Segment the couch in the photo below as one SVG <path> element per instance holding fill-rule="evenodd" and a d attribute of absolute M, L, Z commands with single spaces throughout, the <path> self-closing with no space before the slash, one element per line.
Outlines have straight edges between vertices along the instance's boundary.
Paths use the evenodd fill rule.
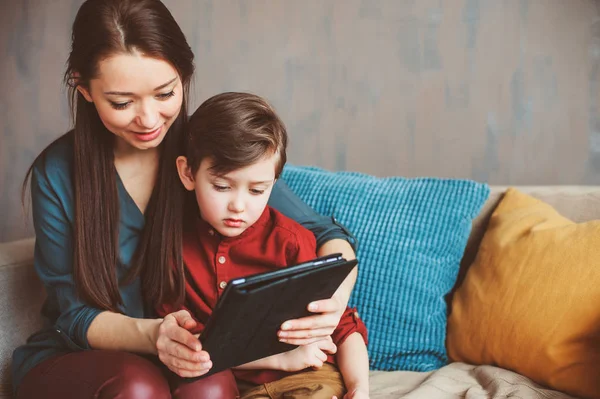
<path fill-rule="evenodd" d="M 570 396 L 541 387 L 530 380 L 513 372 L 489 365 L 471 365 L 454 362 L 436 371 L 426 372 L 396 371 L 371 371 L 371 398 L 445 399 L 466 397 L 471 398 L 547 398 L 566 399 Z M 12 390 L 10 383 L 10 362 L 12 350 L 43 324 L 39 312 L 45 295 L 43 287 L 37 278 L 32 265 L 34 238 L 0 244 L 0 316 L 2 320 L 0 327 L 0 398 L 10 398 Z M 600 219 L 600 187 L 560 186 L 522 187 L 518 189 L 540 199 L 557 208 L 560 213 L 576 222 Z M 490 196 L 479 215 L 473 222 L 473 228 L 461 264 L 461 270 L 457 282 L 457 286 L 473 260 L 490 216 L 507 187 L 492 186 Z"/>

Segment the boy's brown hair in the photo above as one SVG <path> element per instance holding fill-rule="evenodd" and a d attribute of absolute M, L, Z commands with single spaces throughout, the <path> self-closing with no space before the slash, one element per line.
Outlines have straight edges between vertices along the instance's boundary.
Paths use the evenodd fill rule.
<path fill-rule="evenodd" d="M 212 97 L 205 101 L 194 113 L 189 120 L 186 148 L 187 162 L 193 174 L 197 172 L 203 159 L 208 157 L 212 159 L 211 173 L 218 175 L 223 175 L 235 170 L 248 166 L 260 160 L 267 155 L 275 154 L 278 158 L 274 175 L 278 178 L 286 161 L 287 133 L 285 126 L 269 103 L 261 97 L 247 93 L 227 92 Z"/>

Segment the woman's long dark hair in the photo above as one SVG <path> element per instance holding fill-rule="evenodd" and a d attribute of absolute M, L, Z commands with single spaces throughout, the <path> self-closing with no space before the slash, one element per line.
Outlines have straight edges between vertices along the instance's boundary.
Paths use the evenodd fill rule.
<path fill-rule="evenodd" d="M 80 8 L 73 25 L 71 54 L 68 59 L 65 80 L 69 87 L 69 98 L 74 124 L 74 153 L 72 174 L 75 196 L 74 241 L 73 268 L 78 294 L 90 305 L 101 309 L 119 312 L 119 306 L 123 303 L 119 291 L 119 284 L 127 284 L 140 275 L 145 303 L 150 306 L 180 301 L 183 296 L 183 283 L 181 229 L 184 191 L 175 172 L 175 158 L 182 153 L 184 130 L 187 119 L 187 101 L 191 78 L 194 70 L 193 55 L 184 35 L 167 8 L 158 0 L 86 0 Z M 116 266 L 119 262 L 119 205 L 113 152 L 115 136 L 104 127 L 93 103 L 89 103 L 77 89 L 79 85 L 89 88 L 89 80 L 97 76 L 99 62 L 115 54 L 131 53 L 136 51 L 150 57 L 167 61 L 178 71 L 184 90 L 181 110 L 162 142 L 157 179 L 145 213 L 145 226 L 132 261 L 132 268 L 124 281 L 117 282 Z M 23 186 L 24 193 L 31 171 L 30 167 Z"/>

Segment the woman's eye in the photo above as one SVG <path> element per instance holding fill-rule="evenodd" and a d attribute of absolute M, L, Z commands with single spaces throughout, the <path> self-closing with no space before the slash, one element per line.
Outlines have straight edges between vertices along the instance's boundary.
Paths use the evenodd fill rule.
<path fill-rule="evenodd" d="M 158 98 L 162 100 L 167 99 L 174 96 L 175 94 L 174 90 L 171 91 L 167 93 L 164 93 L 157 95 Z"/>
<path fill-rule="evenodd" d="M 113 108 L 119 110 L 125 109 L 130 103 L 130 102 L 119 103 L 113 102 L 111 101 L 110 103 Z"/>
<path fill-rule="evenodd" d="M 262 195 L 264 192 L 264 190 L 254 189 L 250 189 L 250 192 L 255 195 Z"/>
<path fill-rule="evenodd" d="M 225 191 L 230 187 L 226 186 L 222 186 L 214 184 L 213 183 L 213 188 L 217 191 Z"/>

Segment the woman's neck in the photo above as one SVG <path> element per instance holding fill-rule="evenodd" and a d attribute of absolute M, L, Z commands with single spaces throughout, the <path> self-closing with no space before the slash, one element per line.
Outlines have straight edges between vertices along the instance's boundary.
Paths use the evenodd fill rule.
<path fill-rule="evenodd" d="M 114 161 L 115 166 L 120 174 L 134 175 L 143 174 L 154 174 L 158 171 L 158 167 L 160 158 L 160 153 L 157 148 L 141 151 L 135 151 L 124 153 L 117 153 L 115 150 Z"/>
<path fill-rule="evenodd" d="M 114 152 L 114 163 L 117 171 L 125 188 L 142 213 L 144 213 L 152 192 L 156 179 L 159 167 L 160 151 L 158 147 L 145 150 L 140 150 L 128 145 L 124 146 L 115 145 Z"/>

